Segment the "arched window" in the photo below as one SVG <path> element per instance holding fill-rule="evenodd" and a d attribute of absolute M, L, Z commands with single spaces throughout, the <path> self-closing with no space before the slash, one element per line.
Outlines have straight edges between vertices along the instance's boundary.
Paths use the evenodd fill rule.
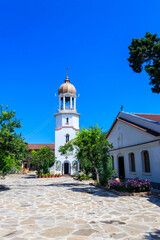
<path fill-rule="evenodd" d="M 70 97 L 65 97 L 65 109 L 70 109 Z"/>
<path fill-rule="evenodd" d="M 69 124 L 69 118 L 67 116 L 66 120 L 66 124 Z"/>
<path fill-rule="evenodd" d="M 69 134 L 66 134 L 66 144 L 69 140 Z"/>
<path fill-rule="evenodd" d="M 129 164 L 130 172 L 135 172 L 136 171 L 135 166 L 135 158 L 134 153 L 129 153 Z"/>
<path fill-rule="evenodd" d="M 111 158 L 112 156 L 112 170 L 114 170 L 114 156 L 112 154 Z"/>
<path fill-rule="evenodd" d="M 143 151 L 142 154 L 142 160 L 143 172 L 148 172 L 146 173 L 150 172 L 150 164 L 149 155 L 148 151 Z"/>

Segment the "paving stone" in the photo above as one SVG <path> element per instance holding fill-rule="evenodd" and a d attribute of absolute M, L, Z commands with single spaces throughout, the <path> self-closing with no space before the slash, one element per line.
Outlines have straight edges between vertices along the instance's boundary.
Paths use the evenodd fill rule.
<path fill-rule="evenodd" d="M 76 237 L 78 236 L 70 236 L 72 237 L 68 237 L 67 240 L 87 240 L 88 238 L 89 237 L 80 236 Z"/>
<path fill-rule="evenodd" d="M 121 230 L 118 228 L 114 226 L 110 225 L 106 224 L 108 225 L 103 225 L 103 229 L 106 231 L 110 233 L 120 232 Z"/>
<path fill-rule="evenodd" d="M 3 237 L 13 233 L 13 230 L 0 230 L 0 239 L 4 238 Z"/>
<path fill-rule="evenodd" d="M 109 235 L 115 239 L 123 239 L 128 236 L 127 235 L 126 233 L 125 233 L 118 233 L 120 234 Z"/>
<path fill-rule="evenodd" d="M 45 240 L 49 239 L 60 240 L 97 240 L 118 239 L 131 240 L 154 239 L 159 239 L 160 221 L 160 198 L 156 197 L 141 197 L 115 196 L 109 194 L 103 190 L 90 185 L 86 182 L 80 182 L 68 177 L 63 177 L 56 179 L 45 179 L 27 178 L 27 175 L 9 175 L 3 180 L 0 179 L 0 185 L 5 185 L 11 189 L 7 191 L 0 192 L 0 239 L 25 240 Z"/>
<path fill-rule="evenodd" d="M 89 236 L 95 232 L 96 232 L 96 230 L 90 229 L 81 229 L 73 233 L 73 235 L 85 236 Z"/>
<path fill-rule="evenodd" d="M 72 228 L 60 227 L 56 227 L 54 228 L 48 229 L 41 233 L 40 233 L 41 235 L 46 237 L 51 238 L 62 236 L 66 236 L 70 234 L 74 229 Z"/>
<path fill-rule="evenodd" d="M 22 225 L 29 224 L 34 224 L 35 222 L 35 220 L 33 219 L 27 219 L 21 222 Z"/>

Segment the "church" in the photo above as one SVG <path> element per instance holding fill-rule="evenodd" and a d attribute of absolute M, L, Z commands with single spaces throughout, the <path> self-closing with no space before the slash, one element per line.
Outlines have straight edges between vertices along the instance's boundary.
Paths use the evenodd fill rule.
<path fill-rule="evenodd" d="M 129 113 L 121 111 L 116 118 L 107 134 L 107 140 L 113 144 L 113 149 L 109 150 L 112 158 L 114 169 L 118 171 L 118 175 L 121 179 L 136 178 L 142 179 L 146 179 L 151 181 L 153 187 L 160 189 L 160 114 L 143 114 Z"/>
<path fill-rule="evenodd" d="M 77 111 L 76 107 L 77 93 L 76 89 L 73 84 L 71 84 L 69 79 L 68 76 L 67 76 L 64 82 L 59 88 L 58 93 L 59 107 L 57 113 L 54 114 L 55 120 L 55 143 L 49 144 L 28 144 L 28 146 L 29 152 L 33 150 L 37 151 L 42 147 L 47 146 L 51 148 L 55 154 L 55 165 L 50 168 L 50 172 L 56 174 L 64 175 L 68 175 L 72 176 L 78 174 L 79 167 L 79 163 L 76 158 L 75 155 L 75 150 L 69 151 L 64 155 L 59 154 L 59 148 L 60 146 L 64 146 L 67 142 L 76 137 L 76 131 L 79 131 L 79 121 L 80 115 Z M 34 170 L 35 169 L 31 162 L 31 158 L 27 158 L 22 164 L 22 168 L 30 170 Z"/>
<path fill-rule="evenodd" d="M 75 150 L 70 151 L 69 150 L 67 154 L 63 155 L 62 156 L 59 152 L 59 147 L 65 145 L 67 142 L 76 137 L 76 131 L 79 131 L 79 121 L 80 115 L 81 114 L 77 113 L 76 104 L 77 97 L 76 93 L 76 89 L 73 84 L 71 84 L 69 79 L 67 75 L 64 83 L 60 86 L 58 91 L 59 107 L 58 112 L 54 114 L 55 118 L 55 152 L 56 162 L 52 168 L 49 170 L 52 172 L 63 175 L 74 175 L 78 174 L 79 164 L 76 158 L 75 157 Z"/>
<path fill-rule="evenodd" d="M 112 157 L 113 167 L 118 172 L 118 176 L 122 179 L 134 178 L 147 179 L 151 181 L 152 185 L 156 188 L 160 188 L 160 114 L 141 114 L 129 113 L 121 111 L 116 118 L 106 136 L 108 141 L 113 144 L 113 149 L 110 149 L 110 153 Z M 58 93 L 59 107 L 57 111 L 54 115 L 55 119 L 55 144 L 50 144 L 55 153 L 56 161 L 54 165 L 49 170 L 55 174 L 68 175 L 72 176 L 77 174 L 80 167 L 78 161 L 75 156 L 75 150 L 68 151 L 65 155 L 61 155 L 59 151 L 59 146 L 64 146 L 67 142 L 76 137 L 76 132 L 79 131 L 79 121 L 80 115 L 77 111 L 76 105 L 77 95 L 76 89 L 67 76 L 63 84 L 59 88 Z M 30 150 L 34 149 L 38 151 L 42 144 L 27 144 Z M 49 144 L 43 144 L 44 146 Z"/>

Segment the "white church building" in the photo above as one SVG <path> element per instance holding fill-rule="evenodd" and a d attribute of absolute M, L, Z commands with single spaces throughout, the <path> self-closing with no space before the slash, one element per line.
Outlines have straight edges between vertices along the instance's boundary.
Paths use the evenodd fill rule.
<path fill-rule="evenodd" d="M 151 181 L 153 186 L 160 188 L 160 115 L 156 114 L 133 114 L 124 112 L 120 112 L 116 118 L 109 131 L 107 135 L 107 140 L 113 144 L 113 149 L 110 150 L 114 167 L 114 169 L 118 171 L 118 176 L 122 178 L 122 179 L 133 178 L 147 179 Z"/>
<path fill-rule="evenodd" d="M 58 111 L 55 115 L 54 113 L 56 123 L 55 126 L 55 153 L 56 161 L 54 165 L 50 170 L 53 171 L 58 174 L 59 173 L 62 175 L 74 175 L 78 173 L 79 165 L 79 164 L 75 156 L 75 150 L 71 151 L 68 151 L 68 153 L 62 156 L 59 152 L 59 148 L 60 146 L 64 146 L 67 142 L 74 138 L 75 138 L 76 131 L 79 131 L 79 119 L 80 115 L 81 114 L 77 113 L 76 106 L 76 99 L 77 99 L 75 87 L 71 84 L 69 79 L 67 75 L 64 83 L 60 86 L 58 91 L 59 107 Z"/>

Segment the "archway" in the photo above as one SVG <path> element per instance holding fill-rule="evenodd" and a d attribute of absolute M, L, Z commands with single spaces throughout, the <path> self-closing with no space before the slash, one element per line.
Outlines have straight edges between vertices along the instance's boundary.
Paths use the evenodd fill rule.
<path fill-rule="evenodd" d="M 69 174 L 69 162 L 64 162 L 64 174 Z"/>
<path fill-rule="evenodd" d="M 125 157 L 121 156 L 117 158 L 119 159 L 118 160 L 119 174 L 119 178 L 123 180 L 125 180 L 125 173 L 124 162 L 124 158 Z"/>

